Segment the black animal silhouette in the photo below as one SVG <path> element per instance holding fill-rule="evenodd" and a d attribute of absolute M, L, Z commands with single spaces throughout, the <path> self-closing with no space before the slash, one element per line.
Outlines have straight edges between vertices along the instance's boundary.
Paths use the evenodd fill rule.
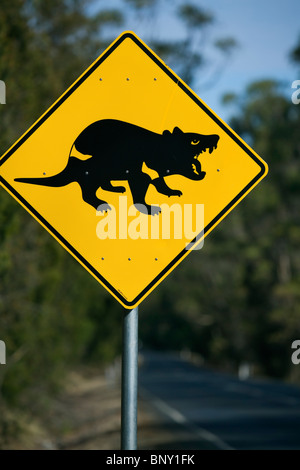
<path fill-rule="evenodd" d="M 64 170 L 57 175 L 39 178 L 16 178 L 15 181 L 20 182 L 55 187 L 64 186 L 76 181 L 81 187 L 83 200 L 95 208 L 102 210 L 110 210 L 109 204 L 96 196 L 96 192 L 100 187 L 104 190 L 123 193 L 126 189 L 122 186 L 112 186 L 111 181 L 127 180 L 132 194 L 133 201 L 140 212 L 153 215 L 160 212 L 159 207 L 148 205 L 145 201 L 145 196 L 150 184 L 154 185 L 157 191 L 168 196 L 182 196 L 182 191 L 168 187 L 164 179 L 167 176 L 177 174 L 193 180 L 202 180 L 206 173 L 201 170 L 201 165 L 198 159 L 199 155 L 208 149 L 210 154 L 217 146 L 219 135 L 203 135 L 195 133 L 185 133 L 176 126 L 172 133 L 166 130 L 159 134 L 126 122 L 109 119 L 94 122 L 84 129 L 76 139 L 71 148 L 70 155 L 74 146 L 79 153 L 92 156 L 85 160 L 70 156 L 68 162 Z M 144 162 L 148 168 L 156 171 L 159 176 L 153 179 L 141 170 Z"/>

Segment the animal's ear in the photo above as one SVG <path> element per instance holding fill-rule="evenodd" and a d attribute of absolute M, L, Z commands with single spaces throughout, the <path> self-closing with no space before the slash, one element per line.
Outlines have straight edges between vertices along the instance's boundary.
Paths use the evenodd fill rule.
<path fill-rule="evenodd" d="M 178 135 L 183 134 L 183 131 L 177 127 L 175 127 L 173 131 L 174 136 L 175 135 Z"/>
<path fill-rule="evenodd" d="M 171 132 L 168 130 L 164 130 L 163 133 L 163 135 L 167 136 L 171 135 Z"/>

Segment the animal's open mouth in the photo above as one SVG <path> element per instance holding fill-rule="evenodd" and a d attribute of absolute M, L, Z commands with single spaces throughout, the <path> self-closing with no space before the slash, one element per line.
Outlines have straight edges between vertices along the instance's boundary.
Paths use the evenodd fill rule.
<path fill-rule="evenodd" d="M 217 149 L 217 142 L 213 143 L 209 146 L 202 148 L 198 154 L 193 158 L 195 158 L 199 157 L 199 155 L 207 151 L 208 150 L 209 150 L 209 154 L 210 154 L 214 151 L 213 150 Z"/>
<path fill-rule="evenodd" d="M 195 174 L 199 176 L 200 176 L 201 172 L 201 165 L 199 161 L 197 159 L 199 155 L 198 155 L 194 157 L 194 160 L 192 164 L 192 169 Z"/>
<path fill-rule="evenodd" d="M 193 160 L 192 167 L 193 173 L 199 176 L 204 173 L 201 170 L 201 165 L 198 159 L 201 154 L 206 152 L 208 150 L 210 155 L 217 147 L 217 142 L 213 143 L 209 146 L 203 148 L 195 155 Z"/>

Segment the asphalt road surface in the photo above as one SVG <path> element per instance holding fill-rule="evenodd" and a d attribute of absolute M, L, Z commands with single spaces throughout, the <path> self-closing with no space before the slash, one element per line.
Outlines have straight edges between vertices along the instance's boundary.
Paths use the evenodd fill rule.
<path fill-rule="evenodd" d="M 142 364 L 139 371 L 139 387 L 141 395 L 145 398 L 149 399 L 158 410 L 173 423 L 185 427 L 194 437 L 195 449 L 197 449 L 197 440 L 206 441 L 211 448 L 226 449 L 262 449 L 266 450 L 285 449 L 300 449 L 300 388 L 275 381 L 251 380 L 239 380 L 237 377 L 212 371 L 194 365 L 176 355 L 150 352 L 142 352 Z"/>

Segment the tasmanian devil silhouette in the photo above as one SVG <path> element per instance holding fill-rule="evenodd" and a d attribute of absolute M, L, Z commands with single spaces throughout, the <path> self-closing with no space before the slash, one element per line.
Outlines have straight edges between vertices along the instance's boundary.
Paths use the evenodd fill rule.
<path fill-rule="evenodd" d="M 168 130 L 164 130 L 162 134 L 155 133 L 151 131 L 126 122 L 109 119 L 93 122 L 81 132 L 72 145 L 68 162 L 64 170 L 54 176 L 38 178 L 16 178 L 15 181 L 20 182 L 55 187 L 64 186 L 76 181 L 81 187 L 83 200 L 94 208 L 106 211 L 110 209 L 109 204 L 96 196 L 96 192 L 100 187 L 106 191 L 125 193 L 125 186 L 112 186 L 111 181 L 127 180 L 132 194 L 133 202 L 140 212 L 154 215 L 160 212 L 159 207 L 149 205 L 145 201 L 145 196 L 150 184 L 154 185 L 158 192 L 168 196 L 182 196 L 182 191 L 169 188 L 165 181 L 166 176 L 177 174 L 193 180 L 202 180 L 206 173 L 201 170 L 201 164 L 197 158 L 208 149 L 210 154 L 216 148 L 219 139 L 219 135 L 205 135 L 194 133 L 185 133 L 176 126 L 172 133 Z M 141 170 L 144 162 L 148 168 L 156 171 L 159 176 L 153 179 Z M 71 156 L 74 146 L 79 153 L 92 156 L 85 160 Z"/>

